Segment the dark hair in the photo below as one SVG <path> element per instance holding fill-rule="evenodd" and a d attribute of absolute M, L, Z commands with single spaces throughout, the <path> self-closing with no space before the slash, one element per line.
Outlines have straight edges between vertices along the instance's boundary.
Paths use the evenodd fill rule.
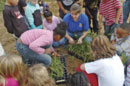
<path fill-rule="evenodd" d="M 89 81 L 86 75 L 82 72 L 77 72 L 73 74 L 71 78 L 71 83 L 70 81 L 71 85 L 72 86 L 89 86 Z"/>
<path fill-rule="evenodd" d="M 44 15 L 45 18 L 52 16 L 52 12 L 50 11 L 45 11 L 43 15 Z"/>
<path fill-rule="evenodd" d="M 60 22 L 60 25 L 59 23 L 55 29 L 54 28 L 54 33 L 57 34 L 58 34 L 62 37 L 64 37 L 66 33 L 67 24 L 64 22 Z"/>
<path fill-rule="evenodd" d="M 128 31 L 129 33 L 130 31 L 130 23 L 124 23 L 118 26 L 123 29 Z"/>

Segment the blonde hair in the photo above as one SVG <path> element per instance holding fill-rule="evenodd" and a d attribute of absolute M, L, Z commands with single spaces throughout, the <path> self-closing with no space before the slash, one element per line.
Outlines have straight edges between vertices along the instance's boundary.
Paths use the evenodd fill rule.
<path fill-rule="evenodd" d="M 116 53 L 116 49 L 115 48 L 106 36 L 102 35 L 97 36 L 94 40 L 93 40 L 91 44 L 91 48 L 93 52 L 96 52 L 95 59 L 108 58 L 109 58 L 115 55 Z"/>
<path fill-rule="evenodd" d="M 52 80 L 49 76 L 48 72 L 45 66 L 42 65 L 44 64 L 35 64 L 35 65 L 29 68 L 28 72 L 27 76 L 28 74 L 27 81 L 28 79 L 27 86 L 55 86 L 54 82 Z"/>
<path fill-rule="evenodd" d="M 6 54 L 8 55 L 0 56 L 0 75 L 4 77 L 4 78 L 9 77 L 16 78 L 17 79 L 20 84 L 22 82 L 20 82 L 23 77 L 22 76 L 22 71 L 23 65 L 22 58 L 19 56 L 10 54 Z"/>
<path fill-rule="evenodd" d="M 4 77 L 0 75 L 0 86 L 5 86 L 5 78 Z"/>
<path fill-rule="evenodd" d="M 6 4 L 8 5 L 15 6 L 18 4 L 18 0 L 6 0 Z M 16 5 L 16 3 L 17 3 L 17 4 Z"/>

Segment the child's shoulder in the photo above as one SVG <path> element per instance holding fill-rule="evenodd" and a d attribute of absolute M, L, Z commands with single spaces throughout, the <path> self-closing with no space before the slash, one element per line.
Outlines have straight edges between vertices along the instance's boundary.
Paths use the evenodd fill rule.
<path fill-rule="evenodd" d="M 6 86 L 18 86 L 18 81 L 16 79 L 12 78 L 6 78 Z"/>

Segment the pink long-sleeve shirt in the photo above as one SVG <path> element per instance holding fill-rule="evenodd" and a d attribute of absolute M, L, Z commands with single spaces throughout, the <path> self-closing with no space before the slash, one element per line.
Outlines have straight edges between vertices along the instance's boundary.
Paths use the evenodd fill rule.
<path fill-rule="evenodd" d="M 49 45 L 51 45 L 53 41 L 53 31 L 42 29 L 31 29 L 33 30 L 29 30 L 23 33 L 20 37 L 21 40 L 23 44 L 28 45 L 30 49 L 39 54 L 43 54 L 45 51 L 45 49 L 41 47 Z"/>

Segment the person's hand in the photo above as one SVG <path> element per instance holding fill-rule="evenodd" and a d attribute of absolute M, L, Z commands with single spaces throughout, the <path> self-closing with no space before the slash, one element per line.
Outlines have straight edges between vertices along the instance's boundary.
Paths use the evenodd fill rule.
<path fill-rule="evenodd" d="M 74 44 L 75 42 L 72 37 L 71 39 L 70 37 L 69 42 L 70 44 Z"/>
<path fill-rule="evenodd" d="M 82 40 L 83 39 L 79 38 L 77 44 L 82 44 Z"/>
<path fill-rule="evenodd" d="M 93 19 L 93 17 L 94 16 L 90 15 L 90 19 Z"/>
<path fill-rule="evenodd" d="M 61 56 L 55 51 L 51 54 L 54 56 Z"/>
<path fill-rule="evenodd" d="M 66 14 L 70 12 L 67 10 L 63 10 L 64 14 Z"/>
<path fill-rule="evenodd" d="M 45 50 L 46 55 L 47 54 L 51 54 L 51 50 L 52 49 L 48 48 L 46 49 Z"/>
<path fill-rule="evenodd" d="M 116 28 L 120 25 L 116 23 L 114 23 L 111 27 L 111 33 L 113 33 L 115 29 Z"/>

